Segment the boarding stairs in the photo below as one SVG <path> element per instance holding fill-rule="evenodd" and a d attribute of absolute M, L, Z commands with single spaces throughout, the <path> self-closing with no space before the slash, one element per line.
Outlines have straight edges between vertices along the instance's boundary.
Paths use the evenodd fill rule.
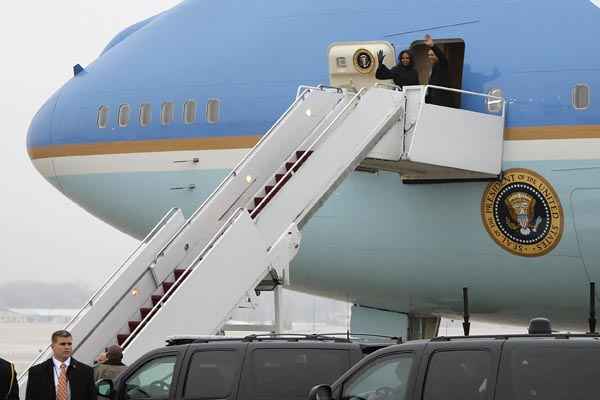
<path fill-rule="evenodd" d="M 126 362 L 131 362 L 150 349 L 163 345 L 166 337 L 175 334 L 217 334 L 239 304 L 253 296 L 256 288 L 271 280 L 275 284 L 289 282 L 289 264 L 300 249 L 302 227 L 343 180 L 374 152 L 387 135 L 405 135 L 405 118 L 409 104 L 405 93 L 395 88 L 381 87 L 365 88 L 355 93 L 340 89 L 320 86 L 302 88 L 291 106 L 195 212 L 186 221 L 179 209 L 170 210 L 133 253 L 108 279 L 66 327 L 74 336 L 74 357 L 89 364 L 107 346 L 117 343 L 123 347 Z M 32 365 L 50 357 L 52 352 L 48 347 Z"/>

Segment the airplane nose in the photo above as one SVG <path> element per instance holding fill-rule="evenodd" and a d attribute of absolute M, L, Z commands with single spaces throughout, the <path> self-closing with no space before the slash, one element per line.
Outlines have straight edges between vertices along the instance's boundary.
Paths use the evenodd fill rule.
<path fill-rule="evenodd" d="M 51 166 L 51 160 L 47 151 L 52 142 L 53 115 L 59 93 L 57 92 L 43 104 L 33 118 L 29 127 L 27 135 L 27 149 L 29 156 L 37 170 L 48 180 L 55 178 L 53 170 Z"/>

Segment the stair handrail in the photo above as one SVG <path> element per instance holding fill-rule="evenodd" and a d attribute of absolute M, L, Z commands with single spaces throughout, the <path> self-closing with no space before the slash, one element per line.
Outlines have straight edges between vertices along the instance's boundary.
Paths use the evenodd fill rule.
<path fill-rule="evenodd" d="M 492 95 L 488 93 L 483 93 L 475 92 L 459 89 L 440 86 L 434 85 L 425 85 L 422 95 L 422 104 L 426 103 L 425 102 L 426 95 L 429 89 L 430 88 L 452 92 L 482 97 L 502 102 L 502 111 L 501 116 L 504 120 L 506 109 L 506 100 L 504 97 Z"/>
<path fill-rule="evenodd" d="M 160 300 L 151 309 L 148 313 L 145 318 L 144 317 L 133 331 L 132 331 L 121 345 L 123 351 L 139 333 L 162 306 L 180 286 L 181 282 L 188 277 L 191 272 L 206 254 L 223 235 L 233 223 L 235 218 L 246 209 L 242 208 L 238 208 L 219 229 L 217 232 L 206 245 L 200 253 L 185 269 L 183 273 L 174 281 L 172 285 L 162 296 Z"/>
<path fill-rule="evenodd" d="M 76 322 L 86 309 L 93 307 L 95 301 L 99 296 L 109 285 L 113 280 L 139 251 L 144 246 L 152 240 L 155 236 L 177 212 L 180 209 L 175 207 L 170 209 L 138 245 L 134 251 L 130 253 L 128 257 L 115 269 L 98 289 L 94 292 L 90 298 L 69 321 L 65 326 L 63 330 L 69 330 L 74 323 Z M 18 381 L 21 382 L 28 370 L 35 365 L 47 354 L 51 347 L 49 344 L 30 364 L 19 376 Z"/>
<path fill-rule="evenodd" d="M 357 93 L 351 99 L 331 122 L 317 137 L 304 152 L 301 157 L 298 158 L 291 167 L 275 185 L 271 190 L 252 211 L 250 215 L 254 219 L 263 208 L 287 181 L 286 176 L 292 176 L 297 165 L 304 162 L 310 155 L 310 154 L 323 137 L 329 133 L 337 123 L 351 108 L 356 106 L 357 103 L 366 92 L 367 88 L 361 88 L 361 90 Z"/>
<path fill-rule="evenodd" d="M 272 127 L 262 136 L 254 147 L 249 151 L 245 155 L 228 175 L 194 212 L 158 253 L 157 259 L 165 253 L 166 251 L 186 228 L 190 225 L 197 216 L 203 209 L 222 189 L 229 181 L 237 175 L 237 171 L 241 168 L 243 164 L 247 162 L 251 155 L 255 153 L 270 136 L 281 123 L 301 101 L 304 101 L 306 95 L 314 90 L 325 90 L 324 88 L 314 87 L 305 87 L 303 91 L 288 108 L 278 119 Z"/>

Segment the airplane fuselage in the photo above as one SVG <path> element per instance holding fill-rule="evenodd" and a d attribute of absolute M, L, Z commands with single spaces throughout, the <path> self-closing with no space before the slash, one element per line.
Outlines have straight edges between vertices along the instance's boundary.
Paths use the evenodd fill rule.
<path fill-rule="evenodd" d="M 28 151 L 37 169 L 59 190 L 93 214 L 133 237 L 142 238 L 170 207 L 180 207 L 189 216 L 290 104 L 299 85 L 329 83 L 327 49 L 333 42 L 383 40 L 391 42 L 398 52 L 430 33 L 436 38 L 460 38 L 465 44 L 462 89 L 484 93 L 500 87 L 508 103 L 503 164 L 506 180 L 516 168 L 528 171 L 546 180 L 556 196 L 543 195 L 549 207 L 558 206 L 561 229 L 536 237 L 536 218 L 498 217 L 497 226 L 510 226 L 525 243 L 526 236 L 539 239 L 530 250 L 494 234 L 494 225 L 485 223 L 486 196 L 494 182 L 479 182 L 407 185 L 393 172 L 353 172 L 305 227 L 302 248 L 291 269 L 291 288 L 378 308 L 416 314 L 457 314 L 462 311 L 461 288 L 471 287 L 472 314 L 500 321 L 522 321 L 543 313 L 566 327 L 579 326 L 586 320 L 587 282 L 600 280 L 600 255 L 597 244 L 600 227 L 600 108 L 594 100 L 595 88 L 600 87 L 600 61 L 591 39 L 600 36 L 600 9 L 588 0 L 565 2 L 464 1 L 459 3 L 432 1 L 380 1 L 373 5 L 335 1 L 282 2 L 268 1 L 251 4 L 236 1 L 210 2 L 187 0 L 175 8 L 126 30 L 111 42 L 99 58 L 52 96 L 33 120 L 28 137 Z M 572 89 L 580 83 L 590 88 L 593 99 L 587 108 L 577 111 L 572 104 Z M 199 105 L 198 120 L 187 125 L 183 119 L 183 104 L 192 98 Z M 203 110 L 209 99 L 220 100 L 220 121 L 209 124 Z M 164 125 L 159 114 L 164 102 L 174 102 L 174 122 Z M 152 120 L 143 128 L 137 119 L 140 105 L 151 104 Z M 131 122 L 121 127 L 116 114 L 124 103 L 131 107 Z M 98 111 L 101 106 L 109 107 L 107 128 L 98 127 Z M 477 106 L 464 99 L 464 107 Z"/>

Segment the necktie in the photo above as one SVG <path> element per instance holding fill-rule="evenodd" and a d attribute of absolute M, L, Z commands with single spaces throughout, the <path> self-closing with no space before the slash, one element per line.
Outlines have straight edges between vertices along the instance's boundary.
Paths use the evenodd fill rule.
<path fill-rule="evenodd" d="M 65 364 L 61 364 L 60 369 L 60 374 L 58 380 L 58 384 L 57 388 L 56 395 L 57 400 L 68 400 L 68 390 L 67 383 L 68 385 L 66 371 L 67 368 Z"/>

